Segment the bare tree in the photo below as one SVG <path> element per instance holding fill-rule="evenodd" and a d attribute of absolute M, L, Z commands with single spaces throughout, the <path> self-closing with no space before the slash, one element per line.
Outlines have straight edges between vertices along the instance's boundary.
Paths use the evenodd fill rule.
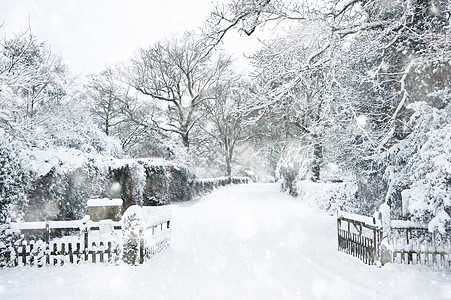
<path fill-rule="evenodd" d="M 177 133 L 186 147 L 190 145 L 190 133 L 197 122 L 205 115 L 200 106 L 205 100 L 211 98 L 209 90 L 215 83 L 216 79 L 229 68 L 231 62 L 229 58 L 223 55 L 216 56 L 211 53 L 205 53 L 205 47 L 196 39 L 196 35 L 187 31 L 183 36 L 162 42 L 158 42 L 146 49 L 141 49 L 137 57 L 132 61 L 132 65 L 127 74 L 131 85 L 144 95 L 148 96 L 153 100 L 159 101 L 167 106 L 165 119 L 155 119 L 154 122 L 164 131 Z"/>
<path fill-rule="evenodd" d="M 110 67 L 96 75 L 89 76 L 89 82 L 85 87 L 85 97 L 89 107 L 90 113 L 105 133 L 106 135 L 115 136 L 121 141 L 122 149 L 129 154 L 132 148 L 136 148 L 138 144 L 142 144 L 144 140 L 157 131 L 152 121 L 153 114 L 158 111 L 151 103 L 139 98 L 139 94 L 134 88 L 127 84 L 121 76 L 120 72 Z"/>
<path fill-rule="evenodd" d="M 212 139 L 214 143 L 209 143 L 207 147 L 211 148 L 217 147 L 219 153 L 224 157 L 225 167 L 225 176 L 232 176 L 232 168 L 234 156 L 234 152 L 237 146 L 251 139 L 253 135 L 246 124 L 245 116 L 242 112 L 243 108 L 250 99 L 249 94 L 249 84 L 237 78 L 230 78 L 229 80 L 220 82 L 216 85 L 212 92 L 214 95 L 214 100 L 204 102 L 203 107 L 209 113 L 203 122 L 199 125 L 208 138 Z"/>
<path fill-rule="evenodd" d="M 89 82 L 85 89 L 87 89 L 86 96 L 92 101 L 91 108 L 91 112 L 95 118 L 99 120 L 106 135 L 110 135 L 110 129 L 124 122 L 121 111 L 122 109 L 122 96 L 124 96 L 120 86 L 114 77 L 113 68 L 108 68 L 97 75 L 93 75 L 89 76 Z"/>
<path fill-rule="evenodd" d="M 0 90 L 2 93 L 0 100 L 0 109 L 8 111 L 7 115 L 16 123 L 20 123 L 23 128 L 30 128 L 46 119 L 51 109 L 61 104 L 72 82 L 68 75 L 66 68 L 59 56 L 52 54 L 49 48 L 43 43 L 37 41 L 36 37 L 27 32 L 10 39 L 3 39 L 0 43 L 2 50 L 0 57 Z"/>
<path fill-rule="evenodd" d="M 254 75 L 257 85 L 255 100 L 249 110 L 260 112 L 256 116 L 256 121 L 268 115 L 272 122 L 280 127 L 280 133 L 276 140 L 290 146 L 294 145 L 310 149 L 312 158 L 310 173 L 313 180 L 320 180 L 320 172 L 323 161 L 324 133 L 329 121 L 327 117 L 332 86 L 329 79 L 330 75 L 330 50 L 329 43 L 330 33 L 317 23 L 294 27 L 289 31 L 287 36 L 280 37 L 272 40 L 252 57 L 252 61 L 257 70 Z M 295 153 L 292 151 L 284 151 L 281 153 Z M 294 140 L 298 141 L 295 143 L 289 143 Z"/>

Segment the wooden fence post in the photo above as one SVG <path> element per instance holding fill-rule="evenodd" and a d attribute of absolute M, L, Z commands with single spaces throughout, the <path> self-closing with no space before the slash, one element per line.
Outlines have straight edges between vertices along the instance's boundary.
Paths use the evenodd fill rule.
<path fill-rule="evenodd" d="M 88 261 L 88 229 L 86 226 L 83 233 L 84 235 L 84 261 Z"/>
<path fill-rule="evenodd" d="M 68 245 L 68 249 L 69 261 L 71 264 L 74 262 L 73 255 L 72 243 L 69 243 Z"/>
<path fill-rule="evenodd" d="M 46 264 L 49 265 L 50 263 L 50 251 L 51 253 L 50 246 L 50 230 L 49 221 L 46 221 L 45 235 L 46 243 L 45 256 L 46 254 Z"/>
<path fill-rule="evenodd" d="M 390 207 L 386 202 L 380 205 L 379 209 L 381 220 L 382 230 L 378 237 L 379 240 L 378 245 L 378 249 L 379 255 L 378 253 L 380 263 L 382 266 L 388 263 L 393 262 L 393 252 L 387 248 L 386 244 L 388 244 L 388 240 L 390 236 L 391 232 L 390 208 Z"/>
<path fill-rule="evenodd" d="M 337 229 L 338 245 L 338 250 L 340 251 L 340 225 L 339 212 L 337 209 Z"/>

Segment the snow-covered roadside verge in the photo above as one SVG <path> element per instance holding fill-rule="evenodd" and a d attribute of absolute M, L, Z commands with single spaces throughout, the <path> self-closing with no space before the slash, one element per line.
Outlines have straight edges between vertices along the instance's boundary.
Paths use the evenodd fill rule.
<path fill-rule="evenodd" d="M 38 269 L 30 268 L 0 269 L 0 299 L 132 299 L 397 299 L 451 299 L 451 271 L 417 266 L 389 265 L 379 268 L 365 265 L 357 259 L 337 251 L 336 220 L 334 216 L 318 212 L 299 200 L 278 192 L 277 184 L 250 184 L 222 187 L 190 205 L 172 205 L 171 231 L 171 248 L 154 257 L 143 265 L 135 267 L 124 265 L 114 266 L 92 265 L 53 267 Z"/>

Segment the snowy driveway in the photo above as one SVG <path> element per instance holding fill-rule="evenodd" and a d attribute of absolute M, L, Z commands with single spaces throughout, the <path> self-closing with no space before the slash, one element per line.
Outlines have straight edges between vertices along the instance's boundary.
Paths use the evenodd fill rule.
<path fill-rule="evenodd" d="M 24 268 L 0 269 L 0 299 L 216 299 L 422 299 L 451 299 L 451 270 L 433 270 L 419 266 L 388 265 L 380 268 L 365 265 L 358 260 L 337 251 L 335 217 L 317 212 L 295 199 L 278 192 L 275 184 L 252 184 L 224 187 L 197 201 L 173 206 L 171 226 L 172 230 L 172 247 L 145 264 L 137 267 L 92 265 L 53 267 L 41 269 Z"/>

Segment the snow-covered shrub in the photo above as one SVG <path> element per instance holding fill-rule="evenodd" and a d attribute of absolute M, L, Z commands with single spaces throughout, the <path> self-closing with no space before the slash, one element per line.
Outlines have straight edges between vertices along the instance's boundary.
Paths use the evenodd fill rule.
<path fill-rule="evenodd" d="M 0 224 L 5 223 L 6 219 L 10 217 L 14 219 L 20 219 L 22 216 L 23 210 L 26 206 L 28 201 L 26 195 L 29 177 L 29 175 L 20 156 L 18 151 L 8 138 L 5 132 L 0 127 Z"/>
<path fill-rule="evenodd" d="M 29 221 L 58 220 L 72 220 L 82 218 L 86 213 L 88 200 L 94 198 L 121 198 L 124 202 L 123 210 L 132 205 L 159 205 L 182 201 L 187 201 L 192 198 L 190 185 L 193 175 L 186 169 L 161 159 L 119 159 L 72 149 L 59 148 L 58 150 L 52 149 L 42 150 L 30 149 L 24 153 L 29 161 L 29 168 L 32 174 L 30 178 L 30 188 L 25 198 L 29 200 L 29 205 L 25 212 L 24 220 Z"/>
<path fill-rule="evenodd" d="M 201 196 L 208 193 L 212 192 L 217 186 L 218 179 L 216 178 L 204 178 L 202 179 L 197 179 L 191 182 L 191 190 L 194 196 Z"/>
<path fill-rule="evenodd" d="M 407 137 L 389 149 L 388 154 L 392 164 L 388 169 L 390 174 L 389 189 L 387 196 L 392 205 L 392 209 L 402 210 L 402 214 L 423 225 L 428 226 L 430 231 L 438 231 L 442 233 L 451 230 L 451 120 L 451 108 L 449 104 L 442 109 L 433 108 L 423 102 L 412 103 L 408 108 L 413 109 L 414 113 L 407 124 L 411 131 Z"/>
<path fill-rule="evenodd" d="M 299 193 L 299 198 L 312 206 L 331 213 L 335 213 L 338 209 L 352 213 L 357 213 L 361 211 L 361 204 L 358 195 L 358 185 L 354 182 L 349 182 L 335 183 L 327 182 L 317 183 L 309 181 L 298 181 L 296 185 Z"/>
<path fill-rule="evenodd" d="M 14 262 L 17 256 L 16 257 L 15 245 L 21 244 L 23 240 L 23 235 L 20 234 L 20 231 L 9 227 L 9 224 L 2 224 L 0 227 L 0 268 L 6 267 L 10 267 L 14 266 Z M 10 219 L 8 219 L 6 223 L 10 223 Z"/>
<path fill-rule="evenodd" d="M 38 240 L 33 244 L 33 248 L 30 252 L 30 265 L 38 267 L 43 267 L 46 263 L 46 255 L 47 245 L 44 241 L 40 240 Z"/>
<path fill-rule="evenodd" d="M 137 265 L 142 262 L 144 255 L 143 250 L 143 241 L 144 229 L 146 222 L 147 216 L 147 212 L 140 207 L 135 205 L 128 208 L 125 212 L 122 218 L 123 244 L 122 256 L 122 260 L 126 263 L 132 265 Z"/>
<path fill-rule="evenodd" d="M 282 192 L 288 192 L 289 195 L 293 196 L 297 196 L 298 192 L 296 184 L 296 177 L 298 173 L 298 170 L 289 166 L 285 166 L 278 168 L 278 174 L 280 178 L 280 188 Z"/>
<path fill-rule="evenodd" d="M 424 224 L 428 224 L 430 231 L 438 231 L 443 234 L 446 231 L 451 231 L 451 133 L 451 124 L 449 124 L 441 129 L 431 131 L 428 135 L 428 139 L 414 156 L 407 163 L 406 168 L 410 170 L 410 177 L 411 185 L 402 192 L 402 200 L 411 216 L 414 221 Z"/>
<path fill-rule="evenodd" d="M 300 142 L 293 142 L 288 144 L 282 152 L 276 168 L 276 173 L 280 180 L 280 187 L 282 192 L 287 192 L 293 196 L 297 196 L 298 192 L 296 184 L 296 180 L 308 180 L 311 176 L 312 154 L 309 147 Z"/>

